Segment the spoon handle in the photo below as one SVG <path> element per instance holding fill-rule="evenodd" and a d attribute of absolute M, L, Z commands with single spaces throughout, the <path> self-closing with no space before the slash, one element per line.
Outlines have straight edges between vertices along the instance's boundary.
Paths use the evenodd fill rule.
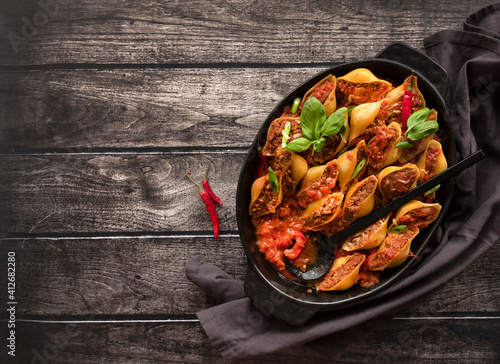
<path fill-rule="evenodd" d="M 372 224 L 419 196 L 473 165 L 483 159 L 485 155 L 480 149 L 449 168 L 409 191 L 403 195 L 396 198 L 393 201 L 346 228 L 328 238 L 329 245 L 333 245 L 362 230 Z"/>

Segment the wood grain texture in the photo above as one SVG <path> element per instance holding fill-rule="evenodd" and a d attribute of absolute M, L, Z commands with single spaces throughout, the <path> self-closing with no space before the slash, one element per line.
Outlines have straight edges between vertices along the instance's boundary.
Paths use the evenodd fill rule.
<path fill-rule="evenodd" d="M 9 251 L 15 252 L 17 264 L 17 310 L 21 317 L 32 316 L 68 316 L 80 317 L 88 315 L 112 316 L 139 315 L 155 315 L 162 317 L 193 315 L 201 309 L 204 299 L 202 290 L 187 279 L 185 273 L 186 261 L 198 254 L 205 262 L 215 264 L 234 278 L 244 280 L 246 268 L 246 258 L 238 237 L 222 237 L 217 241 L 210 237 L 194 236 L 192 237 L 79 239 L 4 240 L 0 245 L 0 256 L 3 262 Z M 491 277 L 500 277 L 500 245 L 496 245 L 477 261 L 437 291 L 423 298 L 411 311 L 398 315 L 404 317 L 421 311 L 422 315 L 461 312 L 475 312 L 480 306 L 481 312 L 499 313 L 500 309 L 500 287 Z M 0 292 L 7 291 L 3 280 L 0 284 Z"/>
<path fill-rule="evenodd" d="M 278 102 L 301 83 L 325 68 L 258 68 L 130 70 L 66 70 L 8 73 L 0 73 L 0 152 L 25 152 L 57 149 L 66 152 L 87 152 L 99 148 L 153 148 L 248 147 L 255 136 L 258 129 Z"/>
<path fill-rule="evenodd" d="M 197 322 L 181 323 L 176 322 L 154 323 L 104 323 L 58 323 L 20 322 L 18 332 L 21 338 L 18 342 L 18 359 L 22 362 L 46 362 L 109 363 L 154 363 L 158 362 L 173 363 L 261 363 L 272 362 L 291 363 L 332 362 L 329 353 L 316 351 L 305 345 L 292 348 L 273 354 L 251 359 L 225 361 L 211 344 Z M 500 323 L 498 319 L 484 320 L 470 320 L 440 319 L 431 321 L 390 320 L 378 329 L 350 339 L 344 346 L 344 351 L 339 362 L 344 363 L 433 363 L 437 362 L 480 363 L 493 363 L 499 360 L 497 339 L 500 334 Z"/>
<path fill-rule="evenodd" d="M 192 177 L 201 182 L 208 165 L 211 164 L 209 179 L 215 192 L 226 204 L 217 207 L 221 230 L 236 230 L 235 204 L 237 179 L 246 153 L 194 153 L 144 154 L 98 154 L 22 155 L 0 156 L 0 195 L 2 199 L 0 230 L 4 233 L 35 234 L 96 234 L 114 232 L 169 232 L 182 231 L 187 234 L 191 231 L 212 231 L 212 225 L 197 188 L 184 175 L 192 170 Z"/>
<path fill-rule="evenodd" d="M 490 3 L 488 0 L 478 0 L 463 2 L 441 0 L 408 2 L 398 1 L 381 2 L 377 1 L 350 2 L 346 1 L 299 1 L 284 5 L 281 1 L 258 0 L 250 2 L 232 1 L 165 1 L 153 0 L 137 2 L 132 0 L 124 1 L 115 0 L 103 2 L 92 0 L 77 1 L 65 0 L 43 0 L 50 6 L 44 11 L 35 0 L 9 0 L 4 2 L 0 43 L 1 65 L 29 65 L 75 63 L 90 63 L 94 64 L 161 63 L 173 64 L 223 62 L 277 63 L 351 61 L 372 53 L 394 41 L 403 41 L 416 48 L 422 48 L 422 38 L 442 29 L 458 29 L 467 15 Z"/>

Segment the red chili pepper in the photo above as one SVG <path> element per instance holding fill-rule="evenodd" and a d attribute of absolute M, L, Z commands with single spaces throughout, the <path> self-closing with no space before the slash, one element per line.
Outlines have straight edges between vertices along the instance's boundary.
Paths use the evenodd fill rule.
<path fill-rule="evenodd" d="M 215 206 L 208 192 L 204 190 L 204 189 L 189 176 L 186 173 L 186 177 L 187 177 L 199 188 L 200 192 L 200 196 L 205 205 L 208 212 L 212 221 L 215 241 L 216 240 L 218 239 L 219 231 L 219 222 L 216 210 L 215 211 Z"/>
<path fill-rule="evenodd" d="M 215 194 L 212 190 L 207 179 L 207 178 L 210 165 L 209 163 L 204 179 L 202 181 L 203 186 L 213 200 L 218 203 L 222 205 L 223 204 L 219 197 L 215 195 Z"/>
<path fill-rule="evenodd" d="M 413 81 L 414 73 L 412 70 L 412 76 L 410 80 L 410 84 L 406 90 L 404 92 L 402 108 L 402 131 L 403 135 L 406 131 L 407 127 L 407 121 L 410 115 L 411 111 L 412 102 L 413 94 Z"/>

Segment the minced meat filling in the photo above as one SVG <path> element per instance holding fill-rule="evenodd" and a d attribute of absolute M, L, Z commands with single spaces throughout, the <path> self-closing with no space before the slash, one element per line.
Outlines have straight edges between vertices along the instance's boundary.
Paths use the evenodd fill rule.
<path fill-rule="evenodd" d="M 291 196 L 293 192 L 293 180 L 291 176 L 292 175 L 291 164 L 292 154 L 285 150 L 285 151 L 271 160 L 270 165 L 272 169 L 276 172 L 281 171 L 283 175 L 282 180 L 283 196 Z"/>
<path fill-rule="evenodd" d="M 360 263 L 362 263 L 365 258 L 365 255 L 355 252 L 346 263 L 343 264 L 334 270 L 329 272 L 323 279 L 321 283 L 318 287 L 319 290 L 325 290 L 333 288 L 351 273 L 352 273 Z"/>
<path fill-rule="evenodd" d="M 360 232 L 354 235 L 354 236 L 351 240 L 347 245 L 348 249 L 353 249 L 358 248 L 363 246 L 363 243 L 367 241 L 373 233 L 375 233 L 384 224 L 384 220 L 380 220 L 375 223 L 371 225 L 367 228 Z"/>
<path fill-rule="evenodd" d="M 403 195 L 407 192 L 418 177 L 418 173 L 415 168 L 407 167 L 408 168 L 403 168 L 387 175 L 379 182 L 380 187 L 384 194 L 387 202 L 391 201 L 396 197 Z"/>
<path fill-rule="evenodd" d="M 262 190 L 255 202 L 255 203 L 252 209 L 252 216 L 260 216 L 275 210 L 278 198 L 278 194 L 273 191 L 268 181 L 266 181 Z"/>
<path fill-rule="evenodd" d="M 410 211 L 402 216 L 398 218 L 398 223 L 405 225 L 410 228 L 415 228 L 421 230 L 426 227 L 435 219 L 436 215 L 436 208 L 433 206 L 425 206 L 423 207 L 414 209 Z"/>
<path fill-rule="evenodd" d="M 384 249 L 381 251 L 379 251 L 375 254 L 373 259 L 369 262 L 368 267 L 371 269 L 377 269 L 382 267 L 386 264 L 393 258 L 402 250 L 415 234 L 415 231 L 409 229 L 404 232 L 396 234 L 389 235 L 386 239 L 384 243 Z"/>
<path fill-rule="evenodd" d="M 343 210 L 342 221 L 344 226 L 348 225 L 355 220 L 355 217 L 359 210 L 361 204 L 374 190 L 376 186 L 376 178 L 370 178 L 366 179 L 365 183 L 359 186 L 356 191 L 352 194 L 350 198 L 346 203 Z"/>
<path fill-rule="evenodd" d="M 340 200 L 332 196 L 332 197 L 328 198 L 324 204 L 315 210 L 314 210 L 312 214 L 308 216 L 304 219 L 304 226 L 311 228 L 317 227 L 325 224 L 327 220 L 329 220 L 332 216 L 337 210 L 340 204 Z"/>

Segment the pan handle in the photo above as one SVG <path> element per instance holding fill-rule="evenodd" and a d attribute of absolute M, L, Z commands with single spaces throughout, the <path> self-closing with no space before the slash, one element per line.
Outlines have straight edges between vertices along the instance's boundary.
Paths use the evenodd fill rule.
<path fill-rule="evenodd" d="M 407 65 L 425 77 L 436 89 L 445 100 L 448 87 L 448 75 L 445 69 L 429 57 L 402 42 L 395 42 L 392 43 L 374 57 L 377 58 L 395 61 Z"/>
<path fill-rule="evenodd" d="M 320 308 L 304 303 L 299 303 L 289 299 L 285 296 L 277 291 L 271 288 L 257 276 L 253 268 L 249 264 L 244 282 L 245 292 L 253 302 L 258 309 L 267 317 L 271 315 L 293 325 L 301 325 L 308 321 Z"/>

